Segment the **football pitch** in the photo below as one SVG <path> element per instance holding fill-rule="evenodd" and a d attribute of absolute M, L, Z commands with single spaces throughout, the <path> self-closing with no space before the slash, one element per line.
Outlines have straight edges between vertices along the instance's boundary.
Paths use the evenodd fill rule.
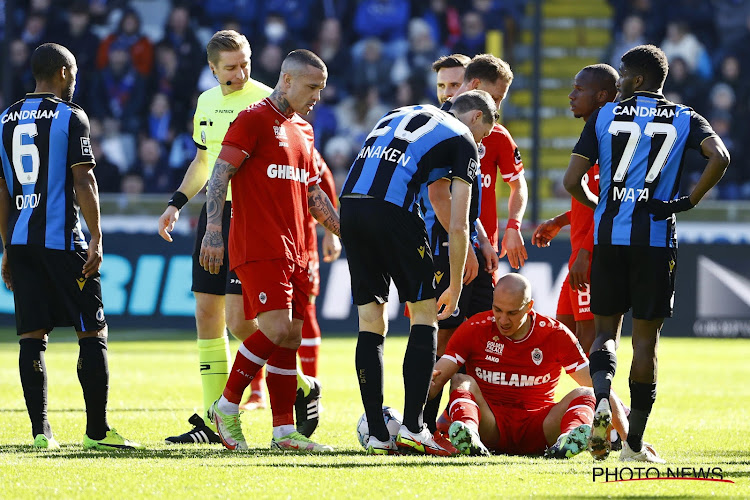
<path fill-rule="evenodd" d="M 587 452 L 565 462 L 514 456 L 443 458 L 408 456 L 368 457 L 358 444 L 354 429 L 362 410 L 354 370 L 355 336 L 323 338 L 319 379 L 323 387 L 321 423 L 313 438 L 336 447 L 336 453 L 327 456 L 293 455 L 270 451 L 270 409 L 242 414 L 250 452 L 228 452 L 219 445 L 168 446 L 162 439 L 188 430 L 187 418 L 199 409 L 201 399 L 194 332 L 126 331 L 115 328 L 110 335 L 109 365 L 110 375 L 109 423 L 128 438 L 146 445 L 145 451 L 101 452 L 82 451 L 81 442 L 85 429 L 84 405 L 75 370 L 78 347 L 72 332 L 54 331 L 46 355 L 49 378 L 49 418 L 62 450 L 38 453 L 31 448 L 32 438 L 17 369 L 18 347 L 14 331 L 0 329 L 0 498 L 372 498 L 395 497 L 409 498 L 604 497 L 750 497 L 750 339 L 662 339 L 660 349 L 659 392 L 645 437 L 668 462 L 648 471 L 643 466 L 642 477 L 667 476 L 668 468 L 689 479 L 613 481 L 638 477 L 640 463 L 624 468 L 614 452 L 607 461 L 594 463 Z M 403 410 L 401 366 L 406 337 L 392 336 L 386 343 L 386 404 Z M 631 352 L 628 338 L 624 338 L 619 351 L 619 368 L 613 387 L 628 402 L 627 378 Z M 574 386 L 564 374 L 558 398 Z M 701 467 L 713 481 L 694 480 Z"/>

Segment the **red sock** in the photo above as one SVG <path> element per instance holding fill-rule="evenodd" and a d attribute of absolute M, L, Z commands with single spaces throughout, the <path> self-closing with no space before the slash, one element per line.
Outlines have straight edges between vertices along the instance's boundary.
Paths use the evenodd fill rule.
<path fill-rule="evenodd" d="M 260 369 L 256 375 L 252 380 L 250 385 L 252 393 L 258 393 L 263 394 L 264 392 L 265 370 Z"/>
<path fill-rule="evenodd" d="M 269 358 L 266 366 L 267 372 L 267 384 L 269 392 L 274 427 L 294 424 L 293 412 L 297 389 L 296 349 L 278 347 Z"/>
<path fill-rule="evenodd" d="M 271 355 L 277 350 L 277 346 L 271 341 L 259 330 L 258 330 L 244 341 L 239 348 L 226 385 L 223 394 L 226 399 L 232 403 L 239 404 L 244 390 L 249 385 L 260 369 L 264 366 Z"/>
<path fill-rule="evenodd" d="M 593 420 L 594 409 L 596 401 L 594 395 L 582 395 L 572 400 L 561 420 L 560 428 L 561 434 L 568 432 L 583 424 L 591 424 Z"/>
<path fill-rule="evenodd" d="M 480 416 L 479 408 L 474 396 L 469 391 L 461 390 L 453 390 L 449 396 L 449 415 L 452 422 L 461 421 L 477 430 L 479 426 Z"/>
<path fill-rule="evenodd" d="M 321 341 L 321 333 L 316 314 L 316 305 L 309 302 L 305 309 L 305 315 L 302 328 L 302 343 L 298 351 L 300 359 L 302 371 L 305 375 L 316 377 L 317 375 L 319 346 Z"/>

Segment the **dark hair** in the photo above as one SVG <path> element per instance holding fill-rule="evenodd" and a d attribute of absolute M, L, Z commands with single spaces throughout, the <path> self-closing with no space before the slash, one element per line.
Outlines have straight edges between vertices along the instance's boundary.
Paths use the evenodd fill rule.
<path fill-rule="evenodd" d="M 327 67 L 321 58 L 311 51 L 304 49 L 297 49 L 292 51 L 287 55 L 282 64 L 283 65 L 290 63 L 297 65 L 309 65 L 314 67 L 323 71 L 327 71 Z"/>
<path fill-rule="evenodd" d="M 668 73 L 668 60 L 665 54 L 660 48 L 653 45 L 641 45 L 633 48 L 626 52 L 621 58 L 622 64 L 633 71 L 637 74 L 641 74 L 644 78 L 644 87 L 654 90 L 663 87 L 665 81 Z"/>
<path fill-rule="evenodd" d="M 619 77 L 617 70 L 608 64 L 599 63 L 599 64 L 588 65 L 581 70 L 591 74 L 592 78 L 598 85 L 599 90 L 605 90 L 609 92 L 614 96 L 617 92 L 616 83 Z"/>
<path fill-rule="evenodd" d="M 31 67 L 32 73 L 36 81 L 49 81 L 58 70 L 63 67 L 71 68 L 76 66 L 75 56 L 64 46 L 54 43 L 45 43 L 36 48 L 31 57 Z"/>
<path fill-rule="evenodd" d="M 463 93 L 452 99 L 451 111 L 458 115 L 473 110 L 479 110 L 483 112 L 483 121 L 486 123 L 494 123 L 498 118 L 498 112 L 495 103 L 490 94 L 485 91 L 479 90 L 472 90 Z"/>
<path fill-rule="evenodd" d="M 507 62 L 497 57 L 490 54 L 481 54 L 474 57 L 466 67 L 464 78 L 465 83 L 477 78 L 481 81 L 485 81 L 495 83 L 500 78 L 509 84 L 512 83 L 514 77 L 511 69 Z"/>
<path fill-rule="evenodd" d="M 456 53 L 457 54 L 446 55 L 442 56 L 435 61 L 432 65 L 432 70 L 437 73 L 441 69 L 455 68 L 459 67 L 464 68 L 471 62 L 471 58 L 465 55 Z"/>

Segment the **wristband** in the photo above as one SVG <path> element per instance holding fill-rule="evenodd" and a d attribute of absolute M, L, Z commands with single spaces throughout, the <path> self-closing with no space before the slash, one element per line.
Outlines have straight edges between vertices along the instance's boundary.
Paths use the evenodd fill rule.
<path fill-rule="evenodd" d="M 520 230 L 521 226 L 521 225 L 520 221 L 513 219 L 509 219 L 507 222 L 506 229 L 513 229 Z"/>
<path fill-rule="evenodd" d="M 175 191 L 171 198 L 168 202 L 168 206 L 175 206 L 179 210 L 189 201 L 188 197 L 180 191 Z"/>

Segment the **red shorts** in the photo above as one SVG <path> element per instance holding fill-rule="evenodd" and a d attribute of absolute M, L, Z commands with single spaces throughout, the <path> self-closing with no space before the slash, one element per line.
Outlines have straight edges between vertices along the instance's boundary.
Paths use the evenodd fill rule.
<path fill-rule="evenodd" d="M 489 405 L 495 417 L 498 431 L 500 436 L 498 442 L 493 445 L 489 443 L 485 443 L 490 449 L 504 454 L 521 455 L 533 455 L 542 454 L 548 445 L 545 436 L 543 426 L 544 420 L 554 405 L 554 403 L 550 403 L 550 405 L 537 410 L 530 410 L 508 406 L 497 406 Z"/>
<path fill-rule="evenodd" d="M 561 288 L 556 314 L 557 316 L 566 315 L 570 315 L 574 316 L 575 321 L 593 320 L 593 314 L 590 309 L 590 285 L 587 285 L 585 290 L 574 290 L 570 285 L 568 280 L 569 274 L 565 279 Z"/>
<path fill-rule="evenodd" d="M 259 313 L 273 310 L 292 309 L 292 318 L 304 319 L 304 311 L 309 299 L 307 292 L 309 288 L 308 270 L 286 259 L 269 260 L 248 262 L 238 266 L 234 270 L 242 283 L 242 294 L 246 319 L 254 319 Z"/>

